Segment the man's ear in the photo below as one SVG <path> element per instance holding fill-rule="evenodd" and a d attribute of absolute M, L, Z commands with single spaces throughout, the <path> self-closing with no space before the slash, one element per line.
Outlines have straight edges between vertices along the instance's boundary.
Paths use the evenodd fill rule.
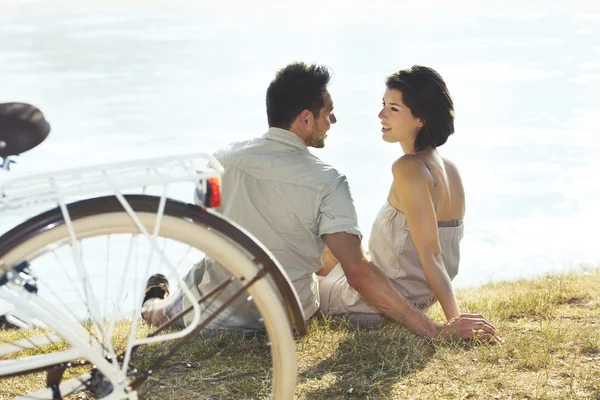
<path fill-rule="evenodd" d="M 298 120 L 302 126 L 306 129 L 312 125 L 314 121 L 314 117 L 311 111 L 310 111 L 306 109 L 299 114 L 298 119 Z"/>
<path fill-rule="evenodd" d="M 417 125 L 420 130 L 423 126 L 425 126 L 426 122 L 424 119 L 420 118 L 418 118 L 418 122 Z"/>

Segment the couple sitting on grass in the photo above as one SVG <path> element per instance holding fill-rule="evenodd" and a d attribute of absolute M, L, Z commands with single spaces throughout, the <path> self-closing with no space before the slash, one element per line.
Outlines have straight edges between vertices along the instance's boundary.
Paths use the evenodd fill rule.
<path fill-rule="evenodd" d="M 327 88 L 330 78 L 329 70 L 324 66 L 293 63 L 279 70 L 267 90 L 266 101 L 269 129 L 262 137 L 230 145 L 214 154 L 224 167 L 221 213 L 241 225 L 262 242 L 277 258 L 293 284 L 307 319 L 318 313 L 330 316 L 342 316 L 361 326 L 379 325 L 386 317 L 401 324 L 417 335 L 432 339 L 477 339 L 497 344 L 501 341 L 494 326 L 481 315 L 461 313 L 451 283 L 458 271 L 465 205 L 465 197 L 460 175 L 455 165 L 440 155 L 437 148 L 445 143 L 454 130 L 453 102 L 441 76 L 431 68 L 416 65 L 388 76 L 380 113 L 382 140 L 401 145 L 402 154 L 392 165 L 393 178 L 388 196 L 374 222 L 367 255 L 361 245 L 361 235 L 348 183 L 344 175 L 309 152 L 308 147 L 322 148 L 331 125 L 335 123 L 332 97 Z M 155 326 L 174 316 L 188 304 L 180 290 L 165 300 L 168 290 L 151 290 L 146 297 L 144 319 Z M 201 294 L 207 269 L 204 261 L 193 267 L 184 280 L 194 293 Z M 447 318 L 447 323 L 439 325 L 428 319 L 424 313 L 438 300 Z M 230 326 L 253 328 L 254 323 L 241 312 Z M 148 284 L 166 289 L 167 279 L 158 274 L 151 277 Z M 189 321 L 182 319 L 176 323 L 182 327 Z"/>

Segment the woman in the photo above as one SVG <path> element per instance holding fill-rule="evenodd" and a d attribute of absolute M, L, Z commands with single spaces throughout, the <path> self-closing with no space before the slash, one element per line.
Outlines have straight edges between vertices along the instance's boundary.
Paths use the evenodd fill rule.
<path fill-rule="evenodd" d="M 465 206 L 465 195 L 460 175 L 455 165 L 440 155 L 437 148 L 445 143 L 454 130 L 454 112 L 452 99 L 441 76 L 433 69 L 421 66 L 414 66 L 388 76 L 383 100 L 383 107 L 379 115 L 383 140 L 390 143 L 399 143 L 404 154 L 392 164 L 393 179 L 388 198 L 375 220 L 369 242 L 369 252 L 375 264 L 381 268 L 405 298 L 417 309 L 424 312 L 438 300 L 448 321 L 461 315 L 451 282 L 458 272 Z M 364 302 L 358 293 L 348 285 L 339 265 L 321 281 L 321 309 L 327 314 L 344 314 L 355 322 L 369 325 L 382 321 L 381 314 Z M 337 262 L 330 253 L 325 253 L 323 273 Z"/>

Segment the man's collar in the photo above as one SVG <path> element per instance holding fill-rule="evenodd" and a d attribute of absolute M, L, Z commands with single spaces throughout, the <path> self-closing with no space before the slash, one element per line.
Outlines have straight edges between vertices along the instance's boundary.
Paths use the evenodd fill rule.
<path fill-rule="evenodd" d="M 290 131 L 281 128 L 271 127 L 263 136 L 263 138 L 273 140 L 282 143 L 290 145 L 294 147 L 308 151 L 308 149 L 304 142 L 294 133 Z"/>

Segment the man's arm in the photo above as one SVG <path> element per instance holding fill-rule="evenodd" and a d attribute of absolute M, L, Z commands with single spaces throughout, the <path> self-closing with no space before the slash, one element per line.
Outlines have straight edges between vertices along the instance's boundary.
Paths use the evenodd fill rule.
<path fill-rule="evenodd" d="M 497 341 L 492 337 L 497 333 L 495 329 L 486 319 L 479 315 L 463 314 L 442 326 L 436 325 L 423 314 L 409 304 L 406 300 L 396 289 L 382 271 L 368 260 L 362 248 L 360 238 L 356 235 L 340 232 L 341 233 L 327 234 L 323 235 L 324 240 L 335 258 L 339 260 L 349 283 L 368 303 L 390 318 L 402 324 L 415 334 L 432 339 L 440 337 L 438 336 L 468 338 L 477 337 L 483 340 Z"/>

